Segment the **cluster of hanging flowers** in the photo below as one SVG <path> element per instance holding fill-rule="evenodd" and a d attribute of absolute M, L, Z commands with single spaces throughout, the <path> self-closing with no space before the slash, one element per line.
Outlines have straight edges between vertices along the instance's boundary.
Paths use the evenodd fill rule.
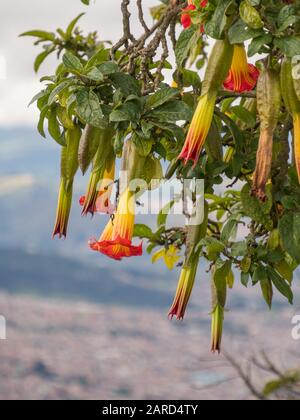
<path fill-rule="evenodd" d="M 245 44 L 231 44 L 226 38 L 215 42 L 208 62 L 203 81 L 201 93 L 183 145 L 177 159 L 185 166 L 192 162 L 193 166 L 200 165 L 201 154 L 213 122 L 217 97 L 221 89 L 238 93 L 249 92 L 257 87 L 257 109 L 260 121 L 260 135 L 255 170 L 253 175 L 252 194 L 262 201 L 266 200 L 266 188 L 271 172 L 274 134 L 279 120 L 283 96 L 284 102 L 292 117 L 294 125 L 294 153 L 297 171 L 300 183 L 300 82 L 296 82 L 292 76 L 292 64 L 290 59 L 284 59 L 281 68 L 281 75 L 266 65 L 260 72 L 257 67 L 248 63 Z M 103 130 L 87 125 L 83 133 L 78 126 L 71 127 L 66 132 L 66 146 L 62 148 L 61 165 L 61 179 L 56 221 L 53 234 L 62 237 L 66 236 L 73 192 L 73 181 L 79 165 L 84 173 L 87 165 L 85 161 L 78 163 L 77 157 L 84 149 L 87 155 L 91 156 L 92 169 L 86 193 L 80 200 L 83 215 L 101 213 L 109 215 L 108 223 L 98 239 L 94 238 L 89 241 L 90 249 L 117 261 L 130 257 L 142 256 L 143 250 L 143 243 L 133 244 L 135 221 L 136 203 L 139 190 L 132 187 L 132 181 L 142 178 L 146 158 L 140 155 L 132 139 L 126 141 L 123 150 L 121 172 L 126 179 L 120 178 L 120 192 L 117 205 L 113 204 L 111 199 L 116 173 L 116 158 L 113 146 L 114 131 L 111 127 Z M 194 287 L 202 249 L 199 244 L 207 234 L 209 209 L 206 201 L 201 220 L 188 226 L 186 230 L 186 250 L 175 296 L 168 313 L 169 318 L 183 319 Z M 227 286 L 225 278 L 220 292 L 216 287 L 214 277 L 218 268 L 215 262 L 212 269 L 212 351 L 220 353 L 226 300 Z M 161 249 L 153 255 L 152 263 L 162 259 L 171 271 L 180 260 L 180 250 L 175 244 L 166 244 L 165 248 Z M 182 10 L 181 22 L 184 29 L 189 29 L 198 10 L 193 1 L 189 0 L 187 7 Z M 204 0 L 199 4 L 202 12 L 209 4 L 209 0 Z M 204 21 L 199 29 L 204 33 Z"/>
<path fill-rule="evenodd" d="M 142 256 L 142 243 L 136 246 L 132 244 L 132 240 L 134 231 L 135 217 L 135 213 L 136 191 L 132 191 L 130 187 L 131 181 L 140 178 L 143 158 L 139 155 L 137 150 L 132 141 L 128 140 L 124 148 L 123 163 L 123 173 L 126 177 L 125 183 L 121 178 L 120 183 L 123 189 L 121 193 L 116 213 L 112 215 L 99 240 L 92 239 L 89 244 L 91 249 L 101 253 L 115 260 L 120 261 L 125 257 Z"/>
<path fill-rule="evenodd" d="M 243 44 L 230 45 L 226 39 L 222 41 L 217 41 L 212 51 L 208 64 L 203 82 L 202 93 L 195 112 L 183 147 L 179 157 L 186 165 L 190 160 L 197 164 L 210 129 L 212 123 L 217 95 L 221 85 L 227 90 L 239 93 L 245 92 L 253 90 L 256 86 L 259 75 L 259 70 L 253 65 L 248 63 L 245 47 Z M 191 0 L 188 6 L 183 11 L 181 19 L 182 24 L 185 29 L 190 27 L 192 23 L 191 13 L 195 13 L 196 7 Z M 200 7 L 205 8 L 209 1 L 202 1 Z"/>

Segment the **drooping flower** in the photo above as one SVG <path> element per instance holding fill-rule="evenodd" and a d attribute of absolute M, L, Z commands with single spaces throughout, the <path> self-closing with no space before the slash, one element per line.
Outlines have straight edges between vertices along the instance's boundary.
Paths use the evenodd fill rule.
<path fill-rule="evenodd" d="M 53 232 L 53 238 L 58 235 L 59 238 L 66 238 L 69 219 L 72 201 L 73 189 L 73 181 L 69 182 L 65 179 L 61 179 L 58 202 L 56 218 L 55 224 Z"/>
<path fill-rule="evenodd" d="M 183 320 L 187 306 L 194 286 L 197 269 L 198 265 L 198 260 L 194 264 L 183 267 L 181 272 L 179 281 L 174 301 L 169 311 L 169 318 L 173 319 L 174 315 L 178 320 Z"/>
<path fill-rule="evenodd" d="M 131 182 L 135 183 L 136 180 L 141 178 L 144 170 L 145 157 L 141 156 L 138 151 L 132 140 L 128 140 L 125 145 L 123 150 L 122 171 L 123 178 L 121 178 L 121 193 L 116 214 L 112 216 L 99 240 L 91 240 L 89 244 L 91 249 L 99 252 L 109 257 L 119 261 L 125 257 L 138 256 L 142 255 L 142 243 L 137 246 L 133 245 L 132 241 L 134 230 L 136 197 L 138 190 L 131 191 Z M 125 186 L 123 183 L 125 177 Z"/>
<path fill-rule="evenodd" d="M 194 115 L 182 150 L 179 156 L 179 159 L 183 159 L 185 164 L 187 164 L 189 160 L 192 160 L 196 166 L 199 159 L 203 146 L 205 142 L 211 126 L 213 118 L 216 98 L 216 93 L 207 93 L 200 98 L 197 108 Z"/>
<path fill-rule="evenodd" d="M 257 152 L 256 167 L 253 177 L 252 194 L 262 201 L 266 201 L 267 197 L 266 192 L 266 186 L 270 177 L 272 165 L 273 151 L 273 136 L 279 120 L 282 106 L 282 101 L 279 75 L 276 71 L 269 69 L 263 69 L 258 80 L 257 89 L 257 108 L 260 119 L 260 133 L 259 144 Z"/>
<path fill-rule="evenodd" d="M 95 240 L 91 240 L 89 245 L 92 250 L 97 251 L 111 258 L 119 261 L 125 257 L 138 256 L 142 255 L 142 243 L 137 246 L 132 245 L 132 240 L 134 228 L 134 224 L 135 216 L 134 212 L 135 200 L 135 194 L 127 189 L 126 189 L 121 196 L 115 217 L 109 221 L 103 233 L 98 241 Z"/>
<path fill-rule="evenodd" d="M 100 182 L 100 186 L 98 189 L 98 196 L 92 213 L 97 213 L 112 214 L 114 211 L 114 206 L 110 200 L 113 188 L 114 181 L 115 175 L 115 162 L 110 164 L 110 168 L 105 170 L 103 178 Z M 86 197 L 82 196 L 79 202 L 81 206 L 85 206 L 84 205 L 86 201 Z"/>
<path fill-rule="evenodd" d="M 238 92 L 240 93 L 253 90 L 255 87 L 260 73 L 258 69 L 254 65 L 247 63 L 247 57 L 245 47 L 243 44 L 236 44 L 234 47 L 234 51 L 232 63 L 230 71 L 228 76 L 224 83 L 224 88 L 230 91 Z"/>
<path fill-rule="evenodd" d="M 113 137 L 113 132 L 110 128 L 100 132 L 99 139 L 99 143 L 98 148 L 93 160 L 93 165 L 86 193 L 82 211 L 82 215 L 92 214 L 93 215 L 97 208 L 97 202 L 99 198 L 99 191 L 101 195 L 101 189 L 103 188 L 102 181 L 107 178 L 113 181 L 114 177 L 115 167 L 115 156 L 111 141 Z"/>
<path fill-rule="evenodd" d="M 162 249 L 153 254 L 152 259 L 152 263 L 156 262 L 160 259 L 164 259 L 164 261 L 166 265 L 169 270 L 173 270 L 176 264 L 180 259 L 180 257 L 178 254 L 179 251 L 177 247 L 173 245 L 170 245 L 167 249 L 165 248 Z"/>
<path fill-rule="evenodd" d="M 66 146 L 62 147 L 61 152 L 61 176 L 58 201 L 55 224 L 53 232 L 53 238 L 57 235 L 61 238 L 67 236 L 67 231 L 72 202 L 74 178 L 78 168 L 78 151 L 81 134 L 81 130 L 79 126 L 74 126 L 73 128 L 67 129 L 65 134 L 66 142 Z"/>
<path fill-rule="evenodd" d="M 214 353 L 218 352 L 220 354 L 221 350 L 222 338 L 223 331 L 224 315 L 224 309 L 221 305 L 217 304 L 212 313 L 212 328 L 211 347 L 211 351 Z"/>
<path fill-rule="evenodd" d="M 186 240 L 186 252 L 184 265 L 181 272 L 174 300 L 169 312 L 169 318 L 173 319 L 174 315 L 179 321 L 183 319 L 194 285 L 199 263 L 201 248 L 199 245 L 200 241 L 206 236 L 208 221 L 208 203 L 205 202 L 201 212 L 196 216 L 198 224 L 192 223 L 188 226 Z M 195 222 L 196 218 L 192 221 Z"/>

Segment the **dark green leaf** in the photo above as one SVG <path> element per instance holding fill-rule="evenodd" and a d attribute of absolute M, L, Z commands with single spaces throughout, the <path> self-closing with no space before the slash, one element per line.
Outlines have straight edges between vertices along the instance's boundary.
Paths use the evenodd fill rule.
<path fill-rule="evenodd" d="M 96 127 L 103 128 L 103 115 L 98 97 L 92 90 L 81 90 L 76 93 L 76 97 L 77 105 L 76 109 L 79 116 L 84 122 L 92 125 Z"/>
<path fill-rule="evenodd" d="M 228 35 L 230 43 L 233 44 L 242 43 L 252 38 L 256 38 L 256 37 L 264 35 L 264 31 L 261 29 L 253 29 L 248 27 L 246 23 L 242 20 L 238 20 L 229 30 Z"/>
<path fill-rule="evenodd" d="M 178 89 L 174 89 L 169 87 L 167 87 L 157 91 L 152 95 L 147 98 L 146 103 L 145 105 L 148 110 L 159 107 L 170 100 L 179 95 L 180 91 Z"/>
<path fill-rule="evenodd" d="M 83 71 L 83 66 L 80 60 L 80 59 L 70 52 L 66 52 L 63 57 L 63 62 L 65 66 L 69 71 L 77 73 L 79 72 L 79 73 Z"/>
<path fill-rule="evenodd" d="M 150 118 L 154 118 L 159 120 L 162 122 L 169 122 L 186 121 L 190 121 L 192 117 L 192 111 L 190 107 L 182 101 L 172 101 L 166 103 L 159 107 L 147 113 L 146 116 Z"/>

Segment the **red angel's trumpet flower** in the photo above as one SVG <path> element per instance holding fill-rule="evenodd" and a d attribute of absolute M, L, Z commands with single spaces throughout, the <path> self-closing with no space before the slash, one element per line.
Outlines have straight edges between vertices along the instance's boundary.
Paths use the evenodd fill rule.
<path fill-rule="evenodd" d="M 196 10 L 196 6 L 194 5 L 192 0 L 189 0 L 188 5 L 187 7 L 183 9 L 181 17 L 181 23 L 185 30 L 191 27 L 192 23 L 191 12 L 195 10 Z M 208 0 L 202 0 L 200 4 L 200 7 L 205 8 L 207 5 L 208 4 Z M 201 31 L 203 34 L 204 30 L 204 27 L 205 26 L 201 25 Z"/>
<path fill-rule="evenodd" d="M 178 158 L 184 160 L 184 164 L 187 164 L 189 160 L 194 161 L 194 165 L 196 165 L 199 159 L 203 146 L 205 142 L 211 126 L 213 118 L 216 99 L 220 87 L 224 81 L 228 73 L 232 61 L 233 51 L 233 46 L 225 39 L 216 42 L 210 56 L 202 86 L 202 93 L 196 110 L 194 115 L 182 150 Z"/>
<path fill-rule="evenodd" d="M 121 196 L 119 203 L 117 212 L 113 220 L 110 220 L 99 240 L 99 241 L 90 241 L 90 248 L 95 251 L 97 251 L 111 258 L 119 261 L 125 257 L 138 256 L 142 255 L 142 243 L 138 246 L 132 245 L 132 240 L 134 228 L 134 223 L 135 217 L 134 210 L 135 194 L 127 189 Z"/>
<path fill-rule="evenodd" d="M 205 142 L 212 123 L 216 98 L 216 93 L 210 94 L 208 93 L 200 98 L 199 102 L 191 123 L 185 143 L 181 152 L 178 159 L 184 159 L 184 164 L 187 164 L 189 160 L 194 161 L 195 166 L 199 159 L 203 146 Z"/>
<path fill-rule="evenodd" d="M 247 62 L 247 57 L 245 48 L 243 44 L 238 44 L 234 46 L 234 51 L 232 63 L 230 71 L 228 76 L 224 83 L 224 88 L 230 91 L 238 92 L 240 93 L 253 90 L 255 88 L 260 73 L 258 69 L 253 65 Z"/>
<path fill-rule="evenodd" d="M 106 168 L 103 176 L 103 180 L 100 181 L 100 186 L 97 199 L 92 213 L 99 213 L 112 214 L 114 211 L 114 206 L 110 200 L 113 188 L 114 181 L 115 175 L 115 160 L 111 163 L 109 169 Z M 80 206 L 84 206 L 86 200 L 86 196 L 82 196 L 79 201 Z"/>
<path fill-rule="evenodd" d="M 185 8 L 184 7 L 183 12 L 181 16 L 181 23 L 184 28 L 185 29 L 186 29 L 190 28 L 192 24 L 192 20 L 190 12 L 196 10 L 196 6 L 192 4 L 190 4 Z"/>

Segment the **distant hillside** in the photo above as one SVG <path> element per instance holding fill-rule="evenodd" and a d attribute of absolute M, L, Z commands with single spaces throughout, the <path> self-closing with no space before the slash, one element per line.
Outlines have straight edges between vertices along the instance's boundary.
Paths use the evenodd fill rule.
<path fill-rule="evenodd" d="M 122 273 L 122 271 L 104 270 L 89 267 L 79 262 L 53 255 L 33 255 L 20 250 L 0 250 L 0 290 L 15 294 L 23 293 L 48 297 L 54 297 L 83 300 L 96 303 L 101 303 L 136 306 L 163 307 L 168 307 L 171 297 L 166 293 L 133 285 L 133 281 L 139 284 L 139 278 L 129 271 Z"/>

